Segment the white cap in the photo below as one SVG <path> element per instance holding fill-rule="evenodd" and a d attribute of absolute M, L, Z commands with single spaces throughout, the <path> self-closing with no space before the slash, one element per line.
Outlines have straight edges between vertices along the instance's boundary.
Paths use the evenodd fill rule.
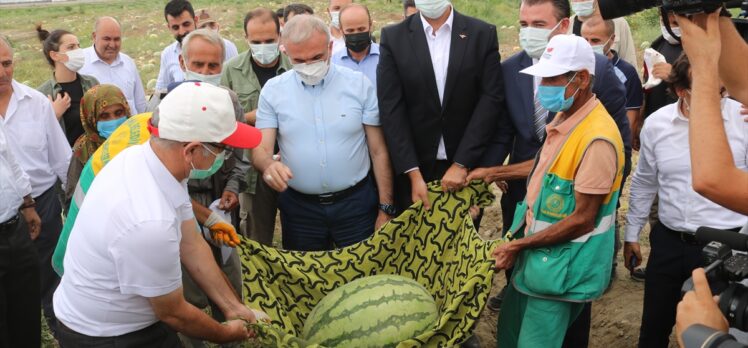
<path fill-rule="evenodd" d="M 157 125 L 149 125 L 150 132 L 159 138 L 182 142 L 222 143 L 232 147 L 247 149 L 257 147 L 261 140 L 261 132 L 255 128 L 237 121 L 237 114 L 241 112 L 237 102 L 232 99 L 231 92 L 227 89 L 200 82 L 185 82 L 174 89 L 161 101 L 153 117 L 158 119 Z"/>
<path fill-rule="evenodd" d="M 552 77 L 562 75 L 566 73 L 587 70 L 591 75 L 595 75 L 595 55 L 589 43 L 584 39 L 578 36 L 572 35 L 555 35 L 549 42 L 545 51 L 541 57 L 538 63 L 521 71 L 523 73 L 539 77 Z"/>

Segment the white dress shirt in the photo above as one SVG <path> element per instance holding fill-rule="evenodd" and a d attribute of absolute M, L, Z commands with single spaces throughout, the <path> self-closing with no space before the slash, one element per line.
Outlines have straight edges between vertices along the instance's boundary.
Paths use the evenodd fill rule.
<path fill-rule="evenodd" d="M 72 151 L 56 117 L 50 101 L 41 93 L 14 80 L 12 84 L 13 92 L 6 113 L 2 118 L 9 141 L 9 146 L 19 164 L 29 177 L 32 190 L 32 196 L 36 198 L 49 189 L 60 179 L 64 188 L 67 178 L 67 173 Z"/>
<path fill-rule="evenodd" d="M 177 181 L 152 150 L 150 142 L 125 149 L 108 163 L 96 177 L 85 197 L 70 235 L 64 262 L 65 273 L 54 295 L 53 302 L 57 319 L 73 330 L 86 335 L 98 337 L 118 336 L 145 328 L 158 321 L 149 299 L 168 294 L 182 286 L 179 248 L 182 235 L 181 226 L 187 221 L 193 221 L 194 217 L 186 185 Z"/>
<path fill-rule="evenodd" d="M 78 73 L 95 77 L 102 84 L 111 84 L 116 86 L 122 91 L 126 98 L 133 115 L 145 112 L 147 107 L 147 103 L 141 78 L 135 64 L 131 58 L 125 54 L 120 52 L 111 65 L 100 59 L 93 46 L 84 49 L 85 57 L 85 64 Z"/>
<path fill-rule="evenodd" d="M 454 17 L 454 10 L 450 7 L 450 14 L 446 22 L 434 33 L 433 28 L 421 14 L 420 17 L 424 28 L 426 39 L 429 49 L 432 64 L 440 101 L 443 104 L 444 91 L 446 82 L 449 63 L 451 43 L 452 29 Z M 441 135 L 436 158 L 439 160 L 447 160 L 447 157 L 443 135 Z"/>
<path fill-rule="evenodd" d="M 639 161 L 631 182 L 630 197 L 625 236 L 626 242 L 638 242 L 641 229 L 646 224 L 655 195 L 659 195 L 659 219 L 668 229 L 685 232 L 695 232 L 698 227 L 705 226 L 722 229 L 740 227 L 748 223 L 748 217 L 724 208 L 701 196 L 692 189 L 691 163 L 689 145 L 688 119 L 683 116 L 678 107 L 679 103 L 674 103 L 660 109 L 648 117 L 641 132 L 641 145 Z M 744 122 L 740 114 L 741 104 L 726 98 L 721 103 L 722 115 L 728 140 L 736 166 L 743 171 L 748 171 L 748 123 Z"/>
<path fill-rule="evenodd" d="M 16 161 L 9 147 L 9 142 L 2 122 L 0 122 L 0 198 L 0 223 L 4 222 L 18 214 L 18 210 L 23 201 L 23 197 L 31 193 L 31 187 L 29 182 L 29 178 Z"/>
<path fill-rule="evenodd" d="M 159 74 L 157 80 L 155 91 L 165 92 L 170 84 L 183 81 L 184 79 L 184 73 L 179 63 L 179 57 L 181 54 L 181 44 L 175 41 L 175 42 L 168 46 L 162 51 Z M 224 63 L 238 55 L 238 51 L 235 45 L 231 42 L 223 38 L 224 44 Z"/>

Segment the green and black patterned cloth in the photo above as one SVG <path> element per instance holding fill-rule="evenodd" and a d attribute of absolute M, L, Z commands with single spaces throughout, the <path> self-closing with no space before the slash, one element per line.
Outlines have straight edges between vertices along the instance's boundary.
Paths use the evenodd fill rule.
<path fill-rule="evenodd" d="M 500 241 L 485 241 L 478 235 L 468 212 L 471 205 L 489 206 L 495 199 L 485 184 L 475 183 L 456 193 L 443 193 L 438 183 L 431 183 L 428 188 L 432 206 L 430 212 L 423 209 L 421 203 L 417 203 L 362 242 L 342 249 L 322 252 L 296 252 L 273 249 L 249 240 L 243 242 L 240 251 L 243 269 L 243 298 L 250 307 L 263 310 L 271 317 L 272 323 L 253 325 L 259 337 L 257 341 L 261 346 L 276 347 L 312 347 L 300 338 L 305 320 L 316 304 L 327 294 L 336 288 L 358 278 L 380 274 L 393 274 L 412 278 L 429 290 L 436 302 L 439 310 L 439 320 L 430 331 L 400 343 L 398 347 L 451 347 L 467 338 L 479 317 L 488 297 L 494 272 L 491 252 Z"/>

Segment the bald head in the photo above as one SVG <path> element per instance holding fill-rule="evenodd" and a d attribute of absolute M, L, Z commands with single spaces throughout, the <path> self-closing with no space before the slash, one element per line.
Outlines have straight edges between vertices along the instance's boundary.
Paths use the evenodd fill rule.
<path fill-rule="evenodd" d="M 593 48 L 596 46 L 602 46 L 602 53 L 607 55 L 615 41 L 615 23 L 611 20 L 604 20 L 599 17 L 593 17 L 583 22 L 581 30 L 581 35 Z"/>
<path fill-rule="evenodd" d="M 355 4 L 350 4 L 343 7 L 340 12 L 340 27 L 344 34 L 351 34 L 363 32 L 370 32 L 372 23 L 368 9 L 365 5 Z"/>
<path fill-rule="evenodd" d="M 101 17 L 96 20 L 92 37 L 94 44 L 95 50 L 100 59 L 108 64 L 112 64 L 118 57 L 121 47 L 121 27 L 117 20 L 111 17 Z"/>

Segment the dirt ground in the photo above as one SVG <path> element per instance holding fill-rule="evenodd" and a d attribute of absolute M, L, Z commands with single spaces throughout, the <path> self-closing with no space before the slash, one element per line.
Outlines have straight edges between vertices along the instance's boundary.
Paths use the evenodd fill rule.
<path fill-rule="evenodd" d="M 600 299 L 594 302 L 592 306 L 592 326 L 590 336 L 590 347 L 621 348 L 637 347 L 642 310 L 644 284 L 631 279 L 628 271 L 624 266 L 622 252 L 618 254 L 617 277 L 611 289 Z M 496 326 L 498 313 L 485 308 L 475 332 L 481 342 L 481 347 L 496 347 Z M 497 196 L 497 202 L 486 210 L 481 226 L 480 232 L 484 237 L 497 238 L 497 227 L 501 226 L 501 219 L 499 203 L 500 192 L 496 192 Z M 503 272 L 497 272 L 492 285 L 491 296 L 497 294 L 507 282 Z M 641 247 L 645 263 L 649 253 L 649 246 L 648 239 L 649 227 L 646 227 L 641 236 Z M 619 214 L 619 225 L 623 226 L 628 199 L 628 187 L 623 192 L 622 202 L 623 206 Z M 670 347 L 678 347 L 674 343 Z"/>

